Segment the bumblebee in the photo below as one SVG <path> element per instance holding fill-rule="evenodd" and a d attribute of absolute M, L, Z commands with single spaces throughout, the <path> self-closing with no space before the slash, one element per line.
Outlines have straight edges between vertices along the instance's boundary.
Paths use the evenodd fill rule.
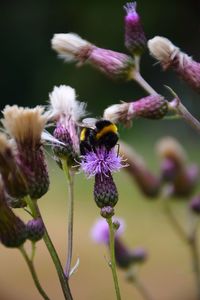
<path fill-rule="evenodd" d="M 95 151 L 96 146 L 97 147 L 104 146 L 108 151 L 112 149 L 117 143 L 119 138 L 117 126 L 113 123 L 107 120 L 103 119 L 98 120 L 90 118 L 88 118 L 83 120 L 83 129 L 81 130 L 80 137 L 80 151 L 82 155 L 84 155 L 89 151 Z"/>

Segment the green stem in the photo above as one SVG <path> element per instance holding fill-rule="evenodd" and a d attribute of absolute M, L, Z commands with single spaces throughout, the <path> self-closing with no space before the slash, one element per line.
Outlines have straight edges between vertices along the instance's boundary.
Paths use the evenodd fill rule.
<path fill-rule="evenodd" d="M 73 233 L 74 205 L 74 175 L 71 173 L 69 168 L 66 160 L 62 160 L 62 164 L 63 170 L 67 180 L 68 186 L 68 243 L 67 260 L 65 270 L 65 275 L 68 279 L 69 278 L 71 267 L 72 258 L 73 246 Z"/>
<path fill-rule="evenodd" d="M 43 299 L 47 300 L 51 300 L 50 299 L 45 292 L 41 286 L 35 270 L 34 264 L 33 263 L 29 258 L 23 246 L 22 245 L 19 249 L 27 264 L 33 279 L 36 287 L 38 291 L 43 298 Z"/>
<path fill-rule="evenodd" d="M 116 296 L 117 300 L 121 300 L 120 290 L 119 287 L 117 275 L 116 269 L 115 252 L 115 247 L 114 243 L 115 243 L 114 231 L 113 227 L 112 218 L 108 218 L 107 221 L 109 226 L 110 240 L 110 254 L 111 262 L 110 266 L 112 270 L 112 274 L 115 288 Z"/>
<path fill-rule="evenodd" d="M 66 300 L 71 300 L 73 299 L 71 293 L 68 283 L 68 281 L 65 276 L 60 260 L 53 244 L 46 228 L 45 226 L 45 232 L 43 238 L 44 241 L 52 259 L 56 269 L 60 282 L 63 292 L 64 296 Z M 34 201 L 29 197 L 31 196 L 26 196 L 25 199 L 27 203 L 31 210 L 33 217 L 36 218 L 40 217 L 42 220 L 41 212 L 40 214 L 39 208 L 36 201 Z"/>

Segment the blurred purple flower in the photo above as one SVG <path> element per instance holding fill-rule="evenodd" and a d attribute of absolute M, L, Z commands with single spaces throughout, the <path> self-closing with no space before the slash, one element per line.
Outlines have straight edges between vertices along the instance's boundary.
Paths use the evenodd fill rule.
<path fill-rule="evenodd" d="M 107 244 L 109 243 L 109 227 L 107 221 L 104 219 L 98 219 L 91 229 L 91 238 L 97 243 L 102 244 L 100 243 Z M 119 218 L 113 218 L 113 221 L 117 221 L 120 223 L 120 227 L 118 229 L 115 234 L 115 238 L 119 237 L 124 231 L 125 227 L 125 224 L 123 219 Z"/>

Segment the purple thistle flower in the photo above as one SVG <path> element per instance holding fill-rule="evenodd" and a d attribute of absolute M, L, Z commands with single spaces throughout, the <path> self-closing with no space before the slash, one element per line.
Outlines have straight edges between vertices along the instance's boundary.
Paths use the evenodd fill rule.
<path fill-rule="evenodd" d="M 96 221 L 96 222 L 93 226 L 91 232 L 91 236 L 92 240 L 99 244 L 108 244 L 109 242 L 109 226 L 106 220 L 101 218 Z M 123 219 L 119 218 L 113 218 L 113 221 L 117 221 L 116 220 L 120 223 L 120 226 L 118 230 L 117 230 L 115 234 L 115 238 L 116 238 L 123 234 L 125 228 L 125 224 Z"/>
<path fill-rule="evenodd" d="M 103 147 L 99 147 L 101 148 L 96 148 L 95 151 L 91 151 L 86 153 L 87 154 L 82 157 L 82 160 L 80 164 L 82 169 L 88 177 L 89 178 L 93 176 L 99 175 L 103 175 L 102 174 L 106 176 L 110 173 L 116 172 L 120 170 L 121 168 L 127 166 L 124 164 L 123 166 L 121 156 L 117 156 L 115 151 L 116 150 L 112 149 L 109 151 Z"/>
<path fill-rule="evenodd" d="M 141 22 L 140 17 L 136 10 L 136 2 L 130 2 L 125 5 L 124 8 L 126 12 L 125 21 L 125 45 L 126 47 L 132 54 L 137 55 L 141 55 L 146 47 L 146 43 L 147 43 L 143 28 Z"/>

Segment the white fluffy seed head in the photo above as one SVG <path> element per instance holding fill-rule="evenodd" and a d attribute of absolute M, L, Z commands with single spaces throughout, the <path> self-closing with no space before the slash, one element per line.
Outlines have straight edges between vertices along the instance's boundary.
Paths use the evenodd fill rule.
<path fill-rule="evenodd" d="M 60 57 L 65 59 L 67 61 L 71 61 L 76 60 L 76 56 L 78 55 L 82 48 L 89 46 L 90 46 L 90 43 L 82 38 L 76 34 L 72 33 L 68 33 L 66 34 L 60 33 L 62 34 L 54 34 L 54 35 L 51 41 L 52 49 L 53 49 L 58 53 Z"/>
<path fill-rule="evenodd" d="M 56 120 L 60 120 L 58 119 L 65 118 L 70 119 L 75 122 L 79 121 L 86 113 L 85 108 L 86 110 L 86 103 L 77 101 L 76 99 L 76 95 L 75 91 L 72 87 L 64 85 L 60 85 L 59 87 L 55 86 L 53 90 L 49 95 L 50 101 L 50 118 Z"/>
<path fill-rule="evenodd" d="M 157 36 L 148 41 L 148 47 L 152 56 L 154 57 L 162 63 L 163 62 L 164 64 L 168 63 L 172 60 L 173 60 L 175 56 L 180 52 L 179 48 L 174 45 L 173 44 L 171 41 L 166 38 L 158 36 Z"/>
<path fill-rule="evenodd" d="M 29 142 L 33 146 L 39 144 L 41 139 L 41 134 L 43 130 L 48 119 L 48 115 L 44 112 L 44 108 L 41 106 L 37 106 L 33 109 L 29 108 L 18 107 L 17 105 L 11 106 L 7 105 L 3 110 L 3 114 L 4 118 L 2 119 L 2 123 L 7 131 L 14 140 L 18 143 L 23 144 Z"/>

